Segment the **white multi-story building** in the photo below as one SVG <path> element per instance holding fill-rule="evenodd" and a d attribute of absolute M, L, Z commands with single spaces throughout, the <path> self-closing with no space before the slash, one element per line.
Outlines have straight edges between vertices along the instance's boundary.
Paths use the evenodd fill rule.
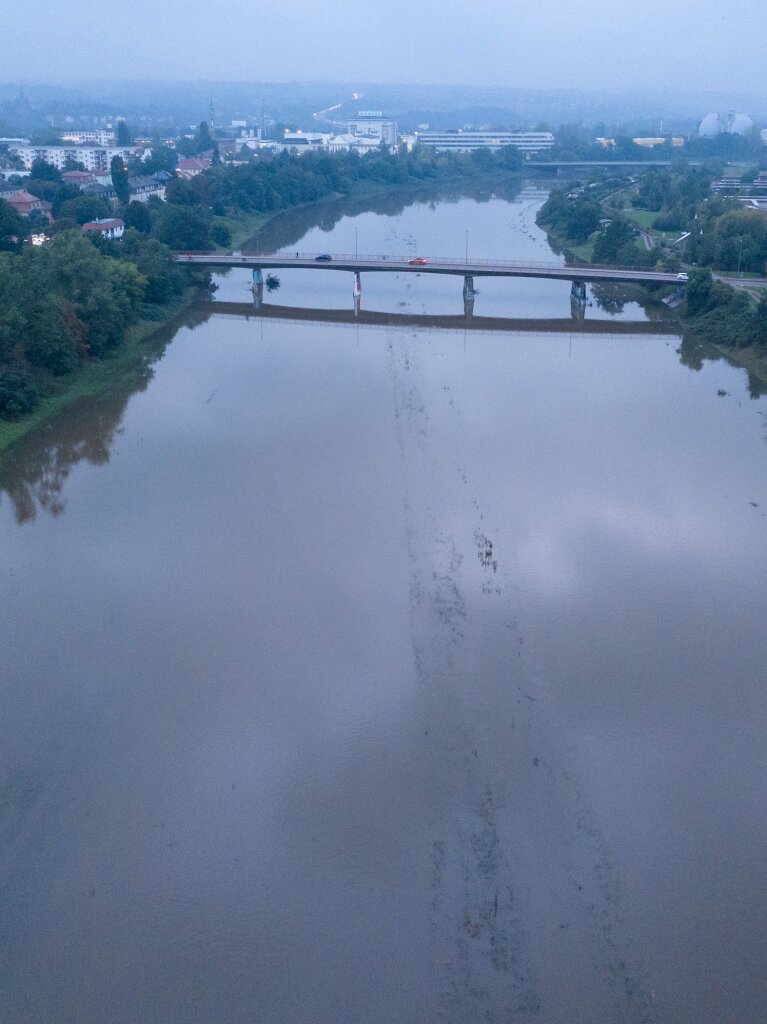
<path fill-rule="evenodd" d="M 301 151 L 313 150 L 327 148 L 329 141 L 332 137 L 330 133 L 294 131 L 285 130 L 283 141 L 286 147 L 292 148 Z"/>
<path fill-rule="evenodd" d="M 70 131 L 61 134 L 62 141 L 79 144 L 83 144 L 88 143 L 100 146 L 112 146 L 115 141 L 115 133 L 113 130 L 101 129 L 93 129 L 95 130 Z"/>
<path fill-rule="evenodd" d="M 396 146 L 398 141 L 398 128 L 396 120 L 384 117 L 381 111 L 360 111 L 357 117 L 349 120 L 347 126 L 347 134 L 368 138 L 372 138 L 390 147 Z"/>
<path fill-rule="evenodd" d="M 147 160 L 151 155 L 151 149 L 144 147 L 122 147 L 83 145 L 73 144 L 69 146 L 9 146 L 9 153 L 20 158 L 25 168 L 29 169 L 37 159 L 53 166 L 63 171 L 69 161 L 79 164 L 86 170 L 97 172 L 110 172 L 112 158 L 118 156 L 125 162 L 135 159 Z"/>
<path fill-rule="evenodd" d="M 417 144 L 441 150 L 468 151 L 479 149 L 497 150 L 505 146 L 513 146 L 526 155 L 538 153 L 553 147 L 555 140 L 553 134 L 548 132 L 500 131 L 466 131 L 459 130 L 442 132 L 428 131 L 417 133 Z"/>
<path fill-rule="evenodd" d="M 326 146 L 330 152 L 356 152 L 361 155 L 372 151 L 376 151 L 380 150 L 381 142 L 374 137 L 368 136 L 357 136 L 348 134 L 330 137 Z"/>

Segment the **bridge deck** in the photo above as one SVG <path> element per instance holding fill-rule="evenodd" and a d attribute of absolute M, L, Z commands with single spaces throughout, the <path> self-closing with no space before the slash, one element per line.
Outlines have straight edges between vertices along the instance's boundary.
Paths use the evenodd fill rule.
<path fill-rule="evenodd" d="M 566 266 L 556 263 L 482 260 L 463 261 L 441 257 L 429 257 L 425 264 L 414 264 L 406 258 L 380 255 L 363 255 L 333 254 L 330 260 L 318 260 L 316 255 L 280 253 L 264 254 L 176 253 L 178 263 L 216 268 L 236 267 L 254 270 L 307 269 L 354 272 L 425 273 L 478 277 L 507 277 L 538 278 L 589 282 L 600 281 L 673 284 L 680 283 L 677 274 L 670 272 L 608 267 L 580 266 Z"/>

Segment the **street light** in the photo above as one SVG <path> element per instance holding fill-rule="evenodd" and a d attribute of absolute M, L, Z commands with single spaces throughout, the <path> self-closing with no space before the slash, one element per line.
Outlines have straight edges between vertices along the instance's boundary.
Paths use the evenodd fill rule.
<path fill-rule="evenodd" d="M 469 231 L 470 230 L 466 229 L 465 253 L 465 262 L 468 263 L 468 253 L 469 235 Z"/>
<path fill-rule="evenodd" d="M 357 228 L 355 225 L 354 229 L 355 243 L 355 259 L 358 258 L 358 241 Z"/>

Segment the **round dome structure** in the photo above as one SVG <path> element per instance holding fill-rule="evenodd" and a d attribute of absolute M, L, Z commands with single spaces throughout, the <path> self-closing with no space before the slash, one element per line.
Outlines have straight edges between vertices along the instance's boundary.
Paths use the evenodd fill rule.
<path fill-rule="evenodd" d="M 699 137 L 714 138 L 723 133 L 728 134 L 747 135 L 754 126 L 754 122 L 748 114 L 741 112 L 729 112 L 725 114 L 709 113 L 701 122 L 699 128 Z"/>
<path fill-rule="evenodd" d="M 722 131 L 722 127 L 718 113 L 709 113 L 701 122 L 699 128 L 699 136 L 709 138 L 713 138 L 719 135 Z"/>
<path fill-rule="evenodd" d="M 751 117 L 745 113 L 736 113 L 731 116 L 730 124 L 728 129 L 731 134 L 736 134 L 744 136 L 748 134 L 755 125 Z"/>

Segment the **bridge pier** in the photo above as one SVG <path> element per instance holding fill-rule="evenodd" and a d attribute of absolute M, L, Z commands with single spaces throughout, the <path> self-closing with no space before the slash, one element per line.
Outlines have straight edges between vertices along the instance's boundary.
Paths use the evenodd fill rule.
<path fill-rule="evenodd" d="M 355 277 L 353 293 L 354 303 L 354 310 L 356 316 L 359 312 L 361 307 L 361 278 L 359 272 L 355 272 L 354 277 Z"/>
<path fill-rule="evenodd" d="M 571 314 L 574 319 L 580 320 L 584 320 L 587 301 L 587 287 L 585 282 L 581 281 L 573 281 L 571 288 Z"/>
<path fill-rule="evenodd" d="M 263 302 L 263 290 L 264 284 L 262 270 L 260 269 L 254 269 L 252 275 L 253 279 L 252 290 L 254 306 L 256 309 L 260 309 Z"/>
<path fill-rule="evenodd" d="M 464 307 L 464 314 L 468 320 L 473 316 L 475 292 L 473 281 L 473 276 L 465 274 L 464 279 L 463 295 Z"/>

